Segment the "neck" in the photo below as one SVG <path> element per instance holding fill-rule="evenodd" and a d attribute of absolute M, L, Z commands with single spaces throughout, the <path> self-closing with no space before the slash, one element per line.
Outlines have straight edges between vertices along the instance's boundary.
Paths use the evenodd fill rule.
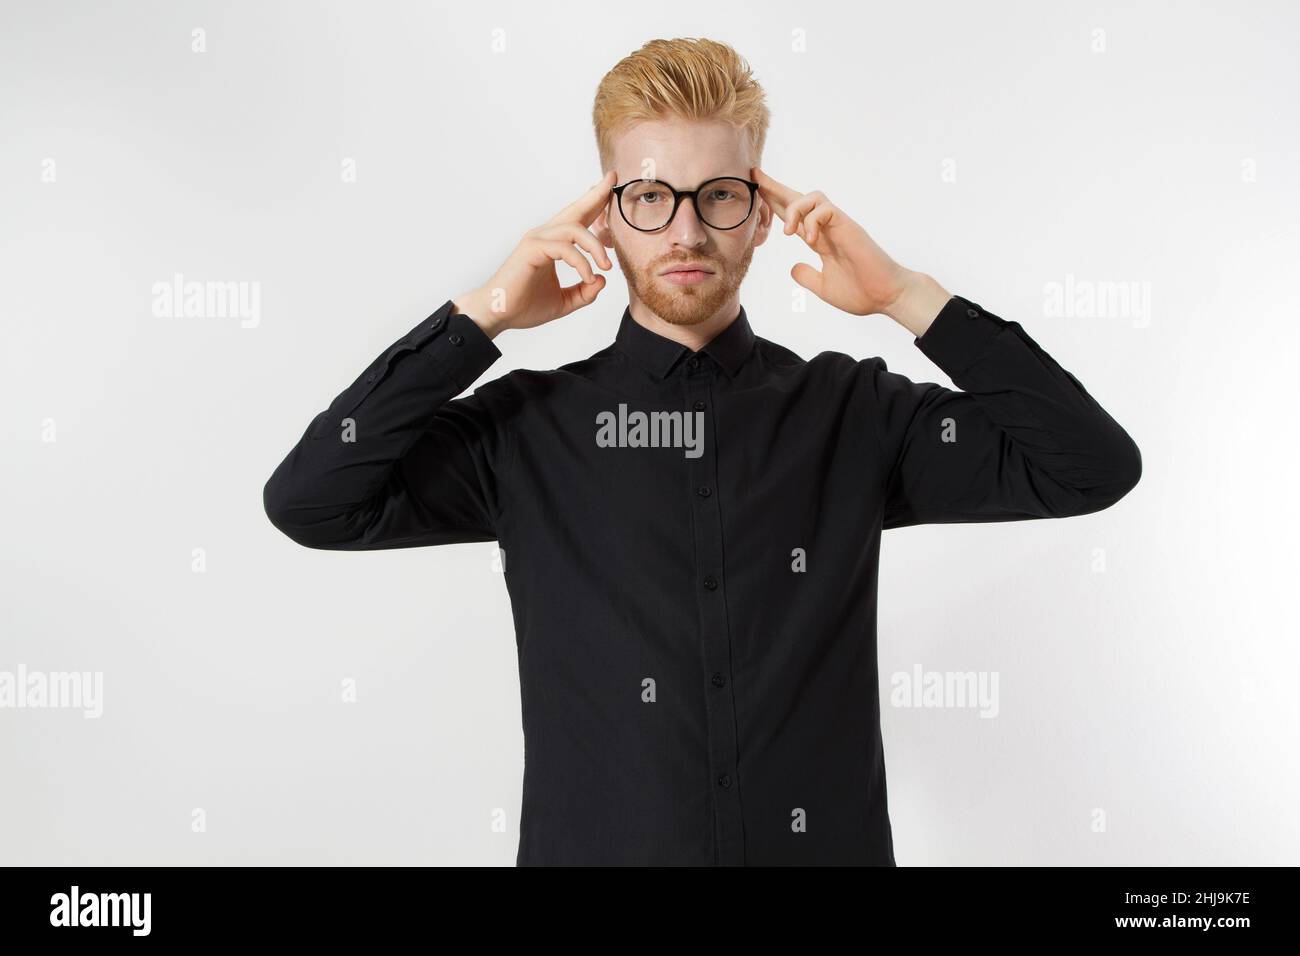
<path fill-rule="evenodd" d="M 686 346 L 693 351 L 697 351 L 718 335 L 740 316 L 739 292 L 736 292 L 716 311 L 705 320 L 691 324 L 680 324 L 667 321 L 653 311 L 635 295 L 630 296 L 629 308 L 633 319 L 641 326 L 663 337 Z"/>

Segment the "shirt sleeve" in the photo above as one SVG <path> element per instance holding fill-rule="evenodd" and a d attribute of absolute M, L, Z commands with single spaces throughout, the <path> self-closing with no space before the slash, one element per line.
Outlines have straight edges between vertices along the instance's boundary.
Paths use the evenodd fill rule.
<path fill-rule="evenodd" d="M 263 487 L 264 510 L 274 527 L 305 547 L 333 550 L 371 550 L 496 540 L 501 511 L 501 477 L 510 448 L 495 381 L 462 398 L 455 398 L 502 355 L 491 339 L 469 316 L 454 313 L 451 299 L 372 362 L 358 378 L 315 417 Z"/>
<path fill-rule="evenodd" d="M 882 527 L 886 529 L 928 523 L 985 522 L 1084 515 L 1114 505 L 1136 485 L 1143 469 L 1138 446 L 1076 379 L 1033 341 L 1017 322 L 1004 320 L 962 296 L 953 296 L 916 344 L 962 391 L 927 382 L 918 383 L 890 370 L 878 356 L 862 362 L 876 406 L 880 452 L 889 465 Z"/>

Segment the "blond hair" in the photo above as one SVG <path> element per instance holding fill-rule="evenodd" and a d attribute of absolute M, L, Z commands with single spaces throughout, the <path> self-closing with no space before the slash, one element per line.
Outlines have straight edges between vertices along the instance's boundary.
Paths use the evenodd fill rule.
<path fill-rule="evenodd" d="M 762 87 L 754 80 L 748 63 L 726 44 L 702 38 L 653 39 L 620 61 L 603 77 L 597 89 L 593 109 L 593 122 L 602 172 L 612 168 L 612 137 L 633 123 L 675 116 L 692 120 L 720 120 L 747 132 L 755 166 L 760 162 L 770 116 Z"/>

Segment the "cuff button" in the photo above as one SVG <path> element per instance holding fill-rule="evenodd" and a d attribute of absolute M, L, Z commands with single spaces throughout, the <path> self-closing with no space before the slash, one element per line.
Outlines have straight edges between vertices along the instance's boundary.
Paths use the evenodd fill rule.
<path fill-rule="evenodd" d="M 979 313 L 977 309 L 973 308 L 968 308 L 966 313 L 969 317 L 973 318 L 978 317 Z"/>
<path fill-rule="evenodd" d="M 454 333 L 449 336 L 449 340 L 453 345 L 460 346 L 464 340 L 463 336 L 459 333 Z"/>

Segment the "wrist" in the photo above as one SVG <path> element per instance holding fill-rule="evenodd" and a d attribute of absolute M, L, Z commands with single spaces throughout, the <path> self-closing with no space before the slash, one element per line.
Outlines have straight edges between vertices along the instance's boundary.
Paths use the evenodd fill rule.
<path fill-rule="evenodd" d="M 481 290 L 474 290 L 453 299 L 452 314 L 464 315 L 480 327 L 491 340 L 505 328 L 498 315 L 491 310 L 489 297 Z"/>
<path fill-rule="evenodd" d="M 929 275 L 909 270 L 905 275 L 899 294 L 884 312 L 918 338 L 926 331 L 953 295 Z"/>

